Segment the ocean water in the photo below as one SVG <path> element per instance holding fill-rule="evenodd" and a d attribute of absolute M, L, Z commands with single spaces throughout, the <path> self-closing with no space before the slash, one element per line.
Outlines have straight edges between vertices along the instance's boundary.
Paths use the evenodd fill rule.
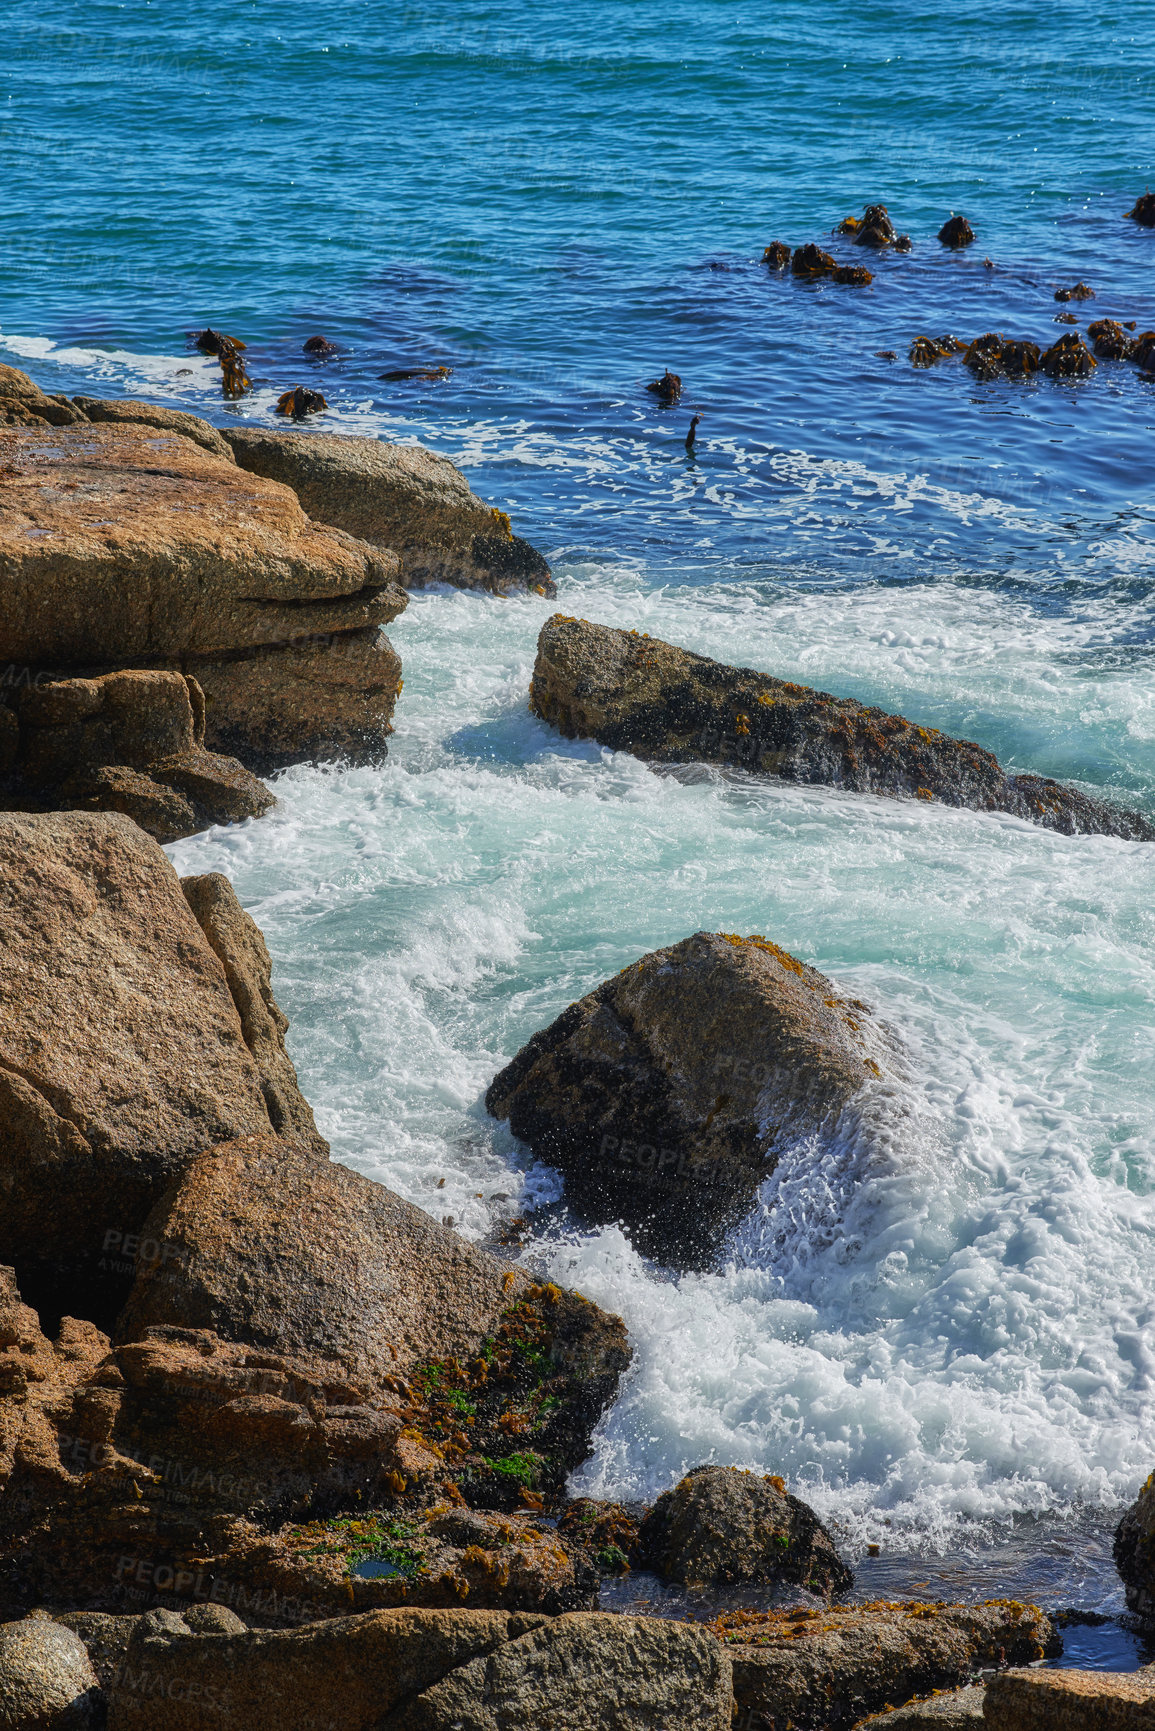
<path fill-rule="evenodd" d="M 587 0 L 554 15 L 526 4 L 204 3 L 188 15 L 156 4 L 48 4 L 6 11 L 0 150 L 10 217 L 0 309 L 0 356 L 51 389 L 151 398 L 228 421 L 272 422 L 276 395 L 299 382 L 321 386 L 331 428 L 432 444 L 552 560 L 562 609 L 885 706 L 984 744 L 1005 760 L 1155 813 L 1155 384 L 1108 362 L 1083 382 L 978 383 L 955 362 L 916 372 L 906 351 L 917 334 L 1057 336 L 1055 288 L 1084 278 L 1097 296 L 1068 310 L 1155 326 L 1155 233 L 1121 219 L 1154 172 L 1155 6 L 1029 8 Z M 781 1474 L 826 1516 L 879 1591 L 936 1581 L 1021 1586 L 1117 1610 L 1109 1527 L 1155 1461 L 1155 847 L 1052 835 L 1011 819 L 647 765 L 557 736 L 527 713 L 527 685 L 547 602 L 419 593 L 391 631 L 406 672 L 390 759 L 381 769 L 297 768 L 277 779 L 273 814 L 169 849 L 180 871 L 225 870 L 267 935 L 302 1083 L 338 1156 L 482 1240 L 526 1217 L 522 1254 L 627 1318 L 635 1364 L 574 1490 L 647 1499 L 708 1459 Z M 790 1154 L 711 1272 L 681 1277 L 644 1263 L 619 1227 L 591 1230 L 480 1102 L 494 1071 L 571 1000 L 641 953 L 701 928 L 764 932 L 869 1002 L 902 1044 L 904 1074 L 872 1103 L 872 1134 Z M 863 255 L 829 230 L 879 197 L 914 242 L 910 255 L 873 257 L 870 288 L 800 284 L 759 264 L 767 242 L 819 240 L 847 261 Z M 254 396 L 223 404 L 216 364 L 188 350 L 184 333 L 207 322 L 246 339 Z M 951 255 L 933 237 L 952 209 L 971 218 L 977 244 Z M 642 387 L 669 366 L 684 379 L 680 406 L 663 411 Z M 387 383 L 381 373 L 413 364 L 452 367 L 445 382 Z M 321 365 L 300 351 L 319 332 L 341 348 Z M 694 458 L 683 447 L 692 412 L 703 416 Z"/>

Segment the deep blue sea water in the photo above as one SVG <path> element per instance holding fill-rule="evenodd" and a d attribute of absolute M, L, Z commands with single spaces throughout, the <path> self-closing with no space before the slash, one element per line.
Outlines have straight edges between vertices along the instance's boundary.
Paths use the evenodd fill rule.
<path fill-rule="evenodd" d="M 551 12 L 525 4 L 73 3 L 1 7 L 0 158 L 8 215 L 0 308 L 0 356 L 51 389 L 154 398 L 208 415 L 268 422 L 284 388 L 318 383 L 334 429 L 432 444 L 552 559 L 564 608 L 887 706 L 989 745 L 1012 766 L 1061 775 L 1155 812 L 1155 383 L 1106 362 L 1087 381 L 978 382 L 956 362 L 914 371 L 906 351 L 918 334 L 1058 336 L 1056 288 L 1085 279 L 1097 297 L 1069 310 L 1155 327 L 1155 234 L 1122 218 L 1155 173 L 1155 4 L 1108 8 L 601 0 Z M 539 1202 L 537 1256 L 628 1319 L 636 1368 L 576 1488 L 643 1497 L 707 1458 L 778 1472 L 833 1519 L 852 1555 L 880 1542 L 882 1572 L 923 1565 L 1117 1608 L 1108 1527 L 1155 1462 L 1155 848 L 1049 835 L 1008 819 L 648 768 L 559 738 L 526 714 L 526 687 L 545 602 L 433 593 L 415 597 L 392 633 L 406 665 L 393 754 L 384 769 L 290 771 L 272 817 L 170 849 L 181 870 L 225 869 L 268 935 L 303 1083 L 338 1154 L 478 1237 Z M 570 1000 L 642 952 L 701 927 L 764 931 L 870 1001 L 904 1041 L 910 1071 L 869 1146 L 798 1149 L 715 1271 L 679 1279 L 643 1264 L 623 1233 L 559 1217 L 554 1182 L 487 1120 L 479 1099 L 496 1068 Z M 870 288 L 802 284 L 759 263 L 767 242 L 818 240 L 848 262 L 864 255 L 830 229 L 878 198 L 913 239 L 911 254 L 873 257 Z M 216 364 L 188 350 L 183 333 L 207 323 L 244 338 L 257 392 L 236 409 L 221 402 Z M 934 236 L 951 210 L 970 217 L 977 244 L 948 254 Z M 642 388 L 668 365 L 685 381 L 681 404 L 665 411 Z M 387 369 L 448 365 L 444 383 L 385 383 Z M 308 362 L 302 340 L 320 332 L 341 347 L 331 362 Z M 696 457 L 683 444 L 691 413 L 702 414 Z"/>

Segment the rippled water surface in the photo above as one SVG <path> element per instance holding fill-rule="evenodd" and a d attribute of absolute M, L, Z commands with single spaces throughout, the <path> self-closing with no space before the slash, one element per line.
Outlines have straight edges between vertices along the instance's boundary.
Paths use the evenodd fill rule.
<path fill-rule="evenodd" d="M 917 334 L 1058 336 L 1056 288 L 1086 279 L 1097 296 L 1071 310 L 1155 327 L 1155 234 L 1121 217 L 1152 174 L 1155 6 L 1026 8 L 607 0 L 551 14 L 525 4 L 201 4 L 49 4 L 7 11 L 0 147 L 9 210 L 0 353 L 51 389 L 144 397 L 265 423 L 282 389 L 319 383 L 335 429 L 434 444 L 552 558 L 564 609 L 888 707 L 985 744 L 1013 767 L 1051 773 L 1155 813 L 1153 386 L 1133 365 L 1103 363 L 1087 381 L 978 382 L 955 361 L 917 372 L 905 357 Z M 383 769 L 298 768 L 280 778 L 272 816 L 170 849 L 181 870 L 224 869 L 268 935 L 302 1080 L 337 1154 L 481 1238 L 530 1210 L 529 1255 L 628 1319 L 636 1364 L 576 1488 L 647 1498 L 708 1459 L 778 1472 L 836 1522 L 852 1556 L 880 1543 L 861 1580 L 922 1590 L 913 1555 L 977 1584 L 1040 1583 L 1039 1591 L 1118 1608 L 1108 1551 L 1113 1515 L 1155 1463 L 1155 848 L 1043 833 L 1012 819 L 646 765 L 558 737 L 526 713 L 527 683 L 547 603 L 435 592 L 416 596 L 391 632 L 406 664 L 394 749 Z M 701 928 L 765 932 L 870 1002 L 903 1042 L 909 1072 L 871 1144 L 801 1148 L 782 1164 L 716 1270 L 680 1279 L 644 1264 L 619 1228 L 588 1231 L 480 1103 L 493 1072 L 569 1001 L 639 954 Z M 913 239 L 912 253 L 874 258 L 869 288 L 802 284 L 759 263 L 769 240 L 820 240 L 847 261 L 863 255 L 830 228 L 878 197 Z M 208 322 L 246 339 L 257 392 L 237 410 L 221 403 L 216 364 L 186 350 L 184 331 Z M 952 255 L 933 238 L 950 210 L 968 214 L 978 242 Z M 684 378 L 682 403 L 665 411 L 641 387 L 669 365 Z M 453 368 L 444 383 L 386 383 L 383 371 L 419 363 Z M 332 362 L 307 362 L 301 341 L 320 331 L 341 346 Z M 683 446 L 692 412 L 702 416 L 695 458 Z"/>

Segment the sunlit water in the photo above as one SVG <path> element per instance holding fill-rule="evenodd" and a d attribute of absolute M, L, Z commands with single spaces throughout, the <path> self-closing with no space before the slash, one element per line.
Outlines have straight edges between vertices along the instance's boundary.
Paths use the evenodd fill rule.
<path fill-rule="evenodd" d="M 914 372 L 905 351 L 921 331 L 1057 336 L 1055 286 L 1086 278 L 1098 297 L 1073 311 L 1155 325 L 1155 235 L 1121 219 L 1152 171 L 1151 3 L 1090 20 L 1084 9 L 792 4 L 739 14 L 719 0 L 578 4 L 558 18 L 526 5 L 204 4 L 187 17 L 153 6 L 50 4 L 12 19 L 0 139 L 10 211 L 0 353 L 49 388 L 137 396 L 266 423 L 281 389 L 320 383 L 333 428 L 435 444 L 552 559 L 564 609 L 891 708 L 993 748 L 1010 767 L 1053 774 L 1155 813 L 1155 509 L 1150 488 L 1155 389 L 1132 367 L 1105 364 L 1085 383 L 978 384 L 956 363 Z M 852 1558 L 880 1543 L 861 1580 L 921 1589 L 920 1564 L 1117 1608 L 1108 1527 L 1155 1462 L 1155 847 L 1053 835 L 1012 819 L 646 765 L 555 736 L 525 706 L 543 601 L 418 594 L 392 630 L 406 673 L 390 761 L 380 769 L 297 768 L 279 779 L 274 814 L 170 849 L 181 871 L 225 870 L 267 935 L 302 1083 L 338 1156 L 482 1240 L 529 1211 L 527 1256 L 627 1318 L 636 1361 L 575 1490 L 647 1499 L 707 1459 L 781 1473 L 837 1526 Z M 878 1105 L 876 1135 L 790 1154 L 712 1272 L 678 1278 L 644 1264 L 619 1228 L 589 1231 L 480 1103 L 495 1069 L 574 998 L 641 953 L 701 928 L 764 932 L 871 1003 L 904 1047 L 904 1077 Z M 801 285 L 759 265 L 769 239 L 817 240 L 860 260 L 831 225 L 881 195 L 916 246 L 880 260 L 870 289 Z M 184 330 L 208 322 L 247 338 L 256 394 L 235 411 L 221 404 L 216 363 L 185 351 Z M 977 246 L 951 256 L 932 237 L 951 208 L 972 217 Z M 663 412 L 641 387 L 669 364 L 686 382 L 680 407 Z M 382 371 L 419 362 L 453 366 L 445 384 L 385 384 Z M 324 367 L 299 352 L 318 330 L 343 346 Z M 696 460 L 682 446 L 692 411 L 703 413 Z"/>

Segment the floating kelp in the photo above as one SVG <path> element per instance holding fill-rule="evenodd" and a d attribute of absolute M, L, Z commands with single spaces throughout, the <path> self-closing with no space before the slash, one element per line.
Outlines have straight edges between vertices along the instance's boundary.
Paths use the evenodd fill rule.
<path fill-rule="evenodd" d="M 667 369 L 661 378 L 646 385 L 645 389 L 656 396 L 663 405 L 671 406 L 678 401 L 682 390 L 682 379 Z"/>
<path fill-rule="evenodd" d="M 810 279 L 831 275 L 838 268 L 837 261 L 828 253 L 812 242 L 795 250 L 791 263 L 792 273 L 800 277 Z"/>
<path fill-rule="evenodd" d="M 1087 333 L 1093 344 L 1094 353 L 1101 358 L 1113 360 L 1127 360 L 1133 357 L 1137 344 L 1135 339 L 1129 337 L 1123 326 L 1117 320 L 1101 319 L 1090 323 Z"/>
<path fill-rule="evenodd" d="M 400 382 L 414 380 L 440 381 L 450 377 L 453 369 L 447 366 L 443 365 L 431 368 L 406 368 L 390 370 L 379 376 L 384 382 Z"/>
<path fill-rule="evenodd" d="M 866 205 L 862 219 L 850 217 L 843 219 L 834 232 L 850 235 L 856 245 L 870 246 L 879 249 L 891 246 L 900 251 L 909 251 L 911 247 L 910 235 L 898 235 L 886 207 L 882 204 Z"/>
<path fill-rule="evenodd" d="M 246 371 L 237 346 L 230 339 L 220 338 L 219 358 L 222 374 L 222 391 L 225 396 L 232 399 L 238 398 L 252 390 L 252 383 Z"/>
<path fill-rule="evenodd" d="M 1148 190 L 1137 200 L 1133 209 L 1125 213 L 1126 217 L 1146 227 L 1155 228 L 1155 194 Z"/>
<path fill-rule="evenodd" d="M 1062 324 L 1073 325 L 1077 325 L 1079 321 L 1075 314 L 1068 313 L 1064 313 L 1055 315 L 1053 322 Z"/>
<path fill-rule="evenodd" d="M 831 274 L 831 278 L 834 282 L 845 285 L 869 285 L 873 280 L 873 274 L 863 266 L 845 265 L 836 267 Z"/>
<path fill-rule="evenodd" d="M 317 358 L 324 358 L 337 353 L 337 346 L 321 335 L 316 335 L 306 340 L 302 348 L 304 353 Z"/>
<path fill-rule="evenodd" d="M 294 419 L 302 419 L 309 415 L 322 412 L 328 408 L 326 398 L 319 392 L 302 386 L 298 386 L 280 396 L 275 411 L 281 415 L 290 416 Z"/>
<path fill-rule="evenodd" d="M 1068 288 L 1061 288 L 1055 291 L 1054 299 L 1058 302 L 1081 301 L 1095 298 L 1095 290 L 1089 285 L 1081 281 Z"/>
<path fill-rule="evenodd" d="M 783 269 L 791 263 L 791 248 L 787 243 L 780 241 L 774 241 L 765 249 L 762 262 L 776 269 Z"/>
<path fill-rule="evenodd" d="M 1088 377 L 1098 364 L 1080 338 L 1073 331 L 1063 334 L 1042 356 L 1039 365 L 1052 378 Z"/>
<path fill-rule="evenodd" d="M 959 249 L 972 244 L 976 237 L 973 229 L 966 217 L 953 213 L 944 224 L 937 235 L 939 240 L 946 248 Z"/>
<path fill-rule="evenodd" d="M 247 345 L 240 339 L 217 332 L 209 326 L 200 331 L 188 333 L 190 339 L 200 352 L 219 356 L 224 345 L 234 350 L 243 352 Z"/>

